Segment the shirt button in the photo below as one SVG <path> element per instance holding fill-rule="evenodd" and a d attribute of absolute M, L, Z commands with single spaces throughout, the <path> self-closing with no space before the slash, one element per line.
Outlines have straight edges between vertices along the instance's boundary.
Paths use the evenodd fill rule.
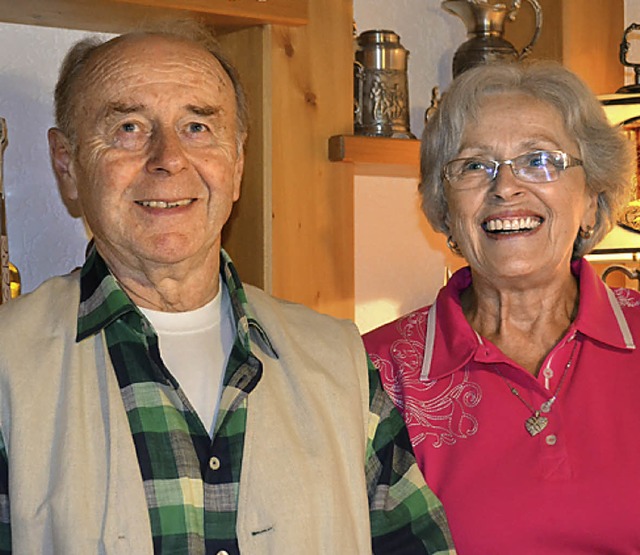
<path fill-rule="evenodd" d="M 547 445 L 552 446 L 556 444 L 557 442 L 557 437 L 555 434 L 551 434 L 547 436 L 546 436 L 545 440 Z"/>
<path fill-rule="evenodd" d="M 220 460 L 215 456 L 210 458 L 209 462 L 209 466 L 212 470 L 217 471 L 220 467 Z M 220 550 L 219 555 L 223 555 L 227 553 L 226 551 L 221 551 Z"/>

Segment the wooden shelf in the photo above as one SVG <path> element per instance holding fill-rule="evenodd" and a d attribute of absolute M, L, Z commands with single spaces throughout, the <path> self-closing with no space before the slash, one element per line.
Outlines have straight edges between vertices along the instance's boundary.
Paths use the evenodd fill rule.
<path fill-rule="evenodd" d="M 308 23 L 308 0 L 0 0 L 0 21 L 21 24 L 117 33 L 123 32 L 148 25 L 162 19 L 199 16 L 221 29 L 235 29 L 264 24 L 272 24 L 298 26 Z"/>
<path fill-rule="evenodd" d="M 419 178 L 419 159 L 420 141 L 416 139 L 395 139 L 391 138 L 345 135 L 339 135 L 329 138 L 329 159 L 334 162 L 346 162 L 354 164 L 355 175 L 371 175 L 389 177 L 404 177 Z"/>

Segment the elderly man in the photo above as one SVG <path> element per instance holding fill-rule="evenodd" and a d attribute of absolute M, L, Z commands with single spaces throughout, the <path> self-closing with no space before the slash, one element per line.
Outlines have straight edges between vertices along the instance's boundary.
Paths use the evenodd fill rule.
<path fill-rule="evenodd" d="M 49 132 L 52 165 L 64 198 L 78 205 L 93 236 L 83 269 L 48 281 L 31 294 L 2 307 L 0 314 L 0 549 L 1 553 L 78 555 L 113 553 L 132 555 L 163 554 L 452 553 L 448 528 L 440 504 L 420 478 L 401 419 L 383 392 L 354 326 L 281 301 L 241 282 L 221 244 L 221 231 L 240 192 L 247 121 L 243 93 L 231 66 L 219 55 L 210 37 L 175 31 L 124 35 L 106 42 L 82 41 L 69 52 L 62 67 L 55 98 L 57 127 Z"/>

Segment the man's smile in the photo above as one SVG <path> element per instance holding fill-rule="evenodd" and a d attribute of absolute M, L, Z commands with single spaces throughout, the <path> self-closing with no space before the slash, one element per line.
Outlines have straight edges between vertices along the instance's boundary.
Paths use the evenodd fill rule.
<path fill-rule="evenodd" d="M 174 201 L 153 200 L 135 201 L 138 205 L 145 207 L 152 208 L 162 208 L 160 209 L 174 208 L 186 206 L 196 201 L 196 199 L 192 198 Z"/>

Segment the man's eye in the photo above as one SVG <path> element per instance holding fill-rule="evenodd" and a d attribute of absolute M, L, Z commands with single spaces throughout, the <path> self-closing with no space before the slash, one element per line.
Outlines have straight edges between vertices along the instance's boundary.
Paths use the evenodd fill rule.
<path fill-rule="evenodd" d="M 200 133 L 206 132 L 208 130 L 207 126 L 201 123 L 195 122 L 193 122 L 188 125 L 188 131 L 195 134 Z"/>
<path fill-rule="evenodd" d="M 118 124 L 113 133 L 112 142 L 116 147 L 128 150 L 140 150 L 146 143 L 149 135 L 148 131 L 144 125 L 138 122 L 130 121 Z"/>
<path fill-rule="evenodd" d="M 126 133 L 131 133 L 135 132 L 139 130 L 138 126 L 135 123 L 131 122 L 127 122 L 123 124 L 122 123 L 121 130 Z"/>

